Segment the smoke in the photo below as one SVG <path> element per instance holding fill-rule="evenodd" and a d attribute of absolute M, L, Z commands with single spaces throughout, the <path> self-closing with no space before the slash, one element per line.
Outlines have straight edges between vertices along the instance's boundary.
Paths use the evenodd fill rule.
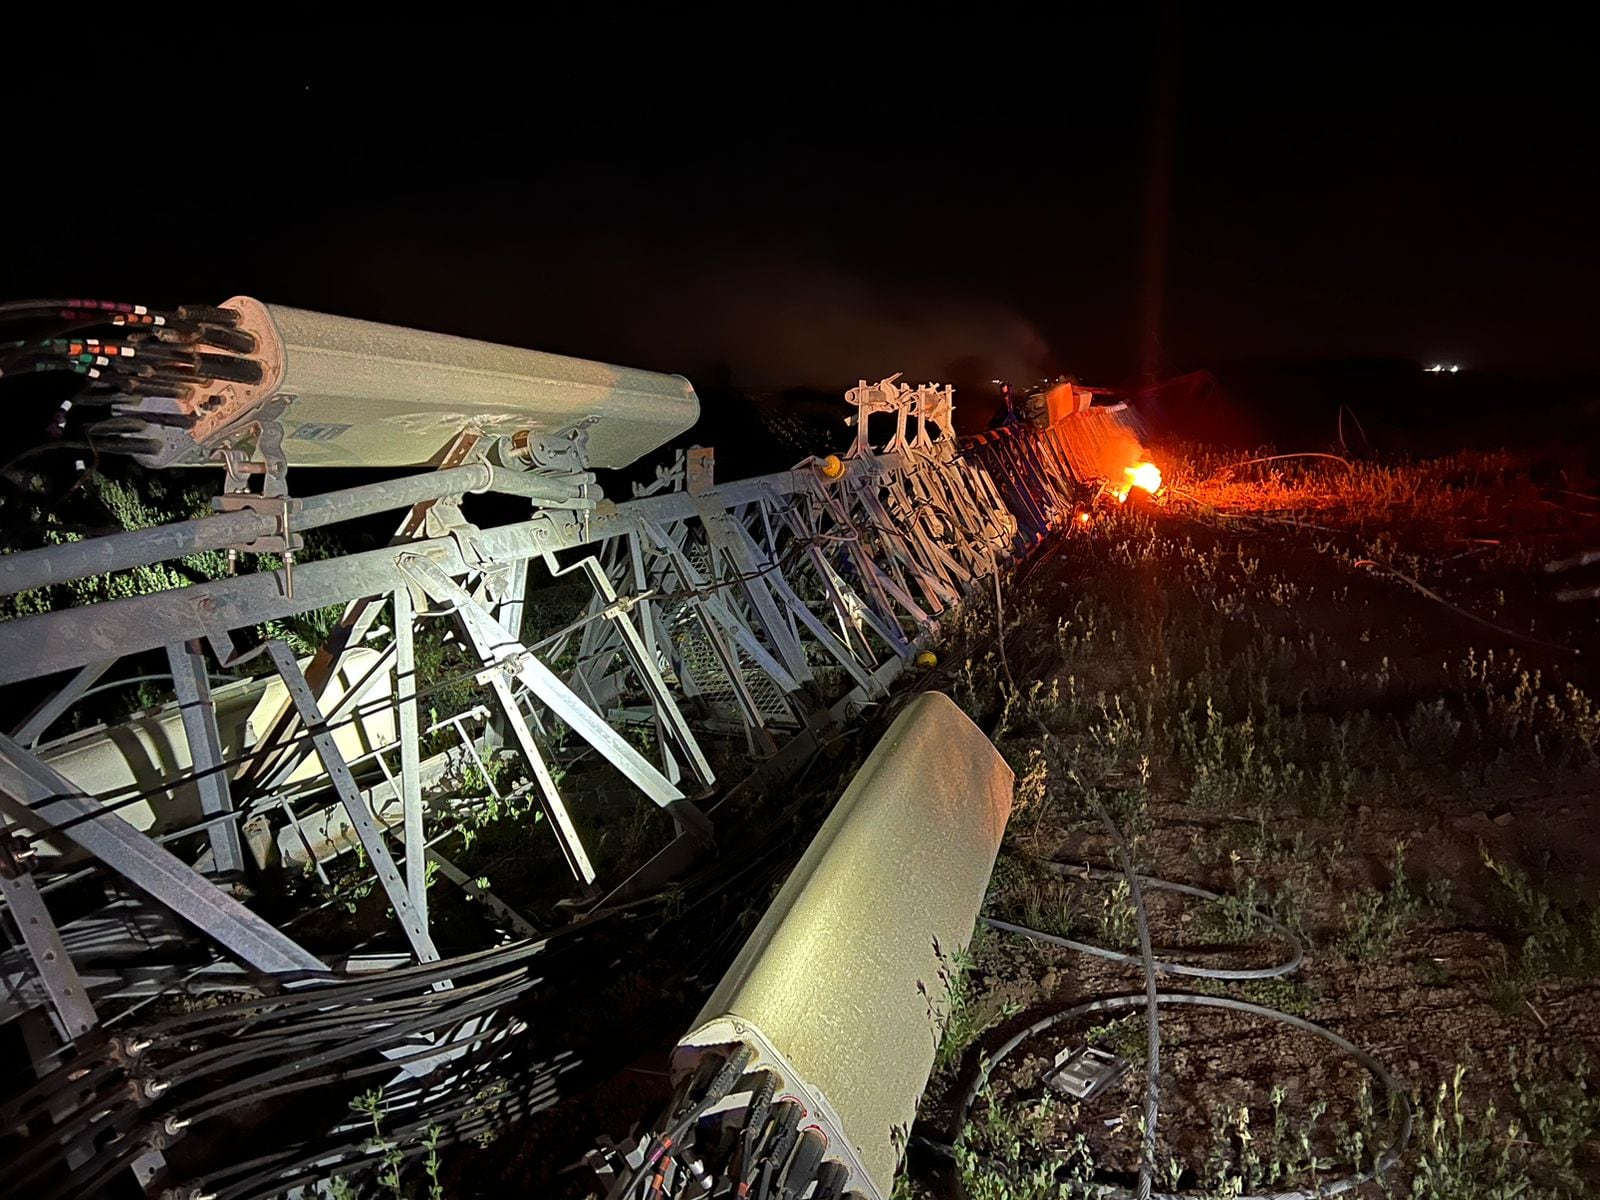
<path fill-rule="evenodd" d="M 994 377 L 1018 381 L 1040 376 L 1048 358 L 1048 346 L 1031 323 L 1003 305 L 961 297 L 939 288 L 879 284 L 820 263 L 769 254 L 704 262 L 660 253 L 630 256 L 614 270 L 591 275 L 570 299 L 590 308 L 587 315 L 568 309 L 569 319 L 605 328 L 605 340 L 625 362 L 688 374 L 697 383 L 743 386 L 807 385 L 830 388 L 902 372 L 910 380 L 975 384 Z"/>
<path fill-rule="evenodd" d="M 536 229 L 505 237 L 490 228 L 456 230 L 436 243 L 401 225 L 385 243 L 396 249 L 343 257 L 344 268 L 314 295 L 295 295 L 282 301 L 411 326 L 685 375 L 699 386 L 839 388 L 901 372 L 912 382 L 935 381 L 970 388 L 997 377 L 1016 383 L 1046 374 L 1050 349 L 1036 328 L 1012 308 L 941 284 L 887 282 L 788 250 L 768 249 L 782 232 L 766 231 L 764 246 L 743 252 L 751 236 L 698 227 L 656 236 L 583 227 L 568 231 Z"/>

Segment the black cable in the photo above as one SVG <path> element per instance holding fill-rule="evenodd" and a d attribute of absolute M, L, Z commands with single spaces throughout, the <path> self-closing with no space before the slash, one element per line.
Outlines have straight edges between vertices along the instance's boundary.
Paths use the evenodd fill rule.
<path fill-rule="evenodd" d="M 1343 1194 L 1369 1182 L 1398 1163 L 1412 1132 L 1413 1114 L 1404 1087 L 1375 1057 L 1328 1029 L 1288 1013 L 1228 997 L 1158 992 L 1158 1003 L 1225 1009 L 1271 1019 L 1320 1036 L 1357 1060 L 1382 1084 L 1402 1113 L 1401 1131 L 1376 1159 L 1370 1171 L 1358 1171 L 1331 1183 L 1319 1183 L 1314 1190 L 1283 1191 L 1261 1196 L 1239 1196 L 1234 1200 L 1311 1200 Z M 972 1107 L 997 1066 L 1022 1043 L 1060 1023 L 1095 1013 L 1137 1008 L 1147 1004 L 1146 994 L 1104 997 L 1057 1010 L 1030 1024 L 980 1060 L 979 1070 L 959 1100 L 956 1118 L 956 1141 L 960 1139 Z M 1111 1200 L 1128 1200 L 1131 1194 L 1124 1188 L 1095 1183 L 1092 1194 Z M 1154 1192 L 1150 1200 L 1194 1200 L 1193 1196 Z"/>
<path fill-rule="evenodd" d="M 1230 969 L 1209 968 L 1155 959 L 1152 965 L 1155 972 L 1229 981 L 1257 981 L 1285 976 L 1297 970 L 1304 960 L 1304 947 L 1300 938 L 1284 924 L 1257 909 L 1250 909 L 1251 915 L 1268 926 L 1291 947 L 1291 956 L 1283 962 L 1270 967 Z M 1003 932 L 1026 937 L 1044 943 L 1130 965 L 1142 965 L 1142 958 L 992 918 L 980 918 L 986 926 Z M 1141 874 L 1137 877 L 1142 887 L 1172 892 L 1213 901 L 1222 901 L 1222 895 L 1203 889 Z M 1075 868 L 1059 864 L 1043 864 L 1059 876 L 1069 878 L 1076 876 L 1101 880 L 1124 879 L 1123 873 L 1093 868 Z"/>

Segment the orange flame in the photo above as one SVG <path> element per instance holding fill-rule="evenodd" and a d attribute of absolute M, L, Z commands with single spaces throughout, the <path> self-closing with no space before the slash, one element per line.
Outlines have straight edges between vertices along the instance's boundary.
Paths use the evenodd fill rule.
<path fill-rule="evenodd" d="M 1119 502 L 1125 502 L 1133 489 L 1138 488 L 1152 494 L 1156 493 L 1162 485 L 1162 475 L 1160 470 L 1153 462 L 1141 461 L 1124 469 L 1128 480 L 1115 492 Z"/>
<path fill-rule="evenodd" d="M 1162 486 L 1162 473 L 1156 465 L 1148 461 L 1142 461 L 1126 469 L 1132 487 L 1136 487 L 1153 494 Z"/>

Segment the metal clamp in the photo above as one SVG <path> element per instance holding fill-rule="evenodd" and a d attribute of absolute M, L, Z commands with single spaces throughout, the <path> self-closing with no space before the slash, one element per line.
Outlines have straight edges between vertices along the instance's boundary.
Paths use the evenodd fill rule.
<path fill-rule="evenodd" d="M 274 522 L 275 532 L 228 548 L 228 565 L 231 574 L 236 568 L 238 553 L 245 552 L 256 554 L 271 553 L 280 554 L 284 564 L 286 597 L 293 598 L 293 569 L 296 553 L 304 547 L 303 537 L 292 529 L 293 517 L 301 511 L 301 500 L 284 495 L 263 495 L 246 492 L 230 492 L 214 498 L 213 506 L 220 513 L 247 511 L 269 516 Z"/>
<path fill-rule="evenodd" d="M 213 456 L 221 461 L 226 473 L 225 492 L 213 500 L 213 507 L 220 513 L 251 511 L 269 516 L 274 520 L 275 532 L 226 549 L 229 574 L 236 572 L 239 552 L 280 554 L 284 562 L 285 596 L 293 598 L 293 570 L 296 552 L 303 548 L 303 539 L 292 531 L 291 517 L 300 511 L 300 502 L 287 496 L 287 461 L 282 447 L 284 432 L 280 419 L 294 397 L 279 395 L 262 405 L 255 416 L 225 436 Z M 250 491 L 251 478 L 260 478 L 260 491 Z"/>

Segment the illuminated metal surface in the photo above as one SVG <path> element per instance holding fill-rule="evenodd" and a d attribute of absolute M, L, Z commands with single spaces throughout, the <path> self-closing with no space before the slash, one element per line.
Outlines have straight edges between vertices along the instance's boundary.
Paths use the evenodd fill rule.
<path fill-rule="evenodd" d="M 130 436 L 160 438 L 161 449 L 137 456 L 149 465 L 204 461 L 217 442 L 274 395 L 292 398 L 283 419 L 285 455 L 289 466 L 420 466 L 430 462 L 442 444 L 466 427 L 492 437 L 526 433 L 537 439 L 580 428 L 587 433 L 589 461 L 596 467 L 623 467 L 688 429 L 699 416 L 698 400 L 689 381 L 679 377 L 291 308 L 235 296 L 220 307 L 241 314 L 240 326 L 257 340 L 254 357 L 264 368 L 259 384 L 223 384 L 176 400 L 148 399 L 118 409 L 125 416 L 167 417 Z"/>
<path fill-rule="evenodd" d="M 972 932 L 1011 807 L 1013 773 L 980 730 L 944 694 L 928 693 L 913 699 L 869 756 L 701 1012 L 679 1053 L 745 1039 L 775 1049 L 787 1065 L 786 1082 L 810 1096 L 841 1133 L 880 1196 L 887 1197 L 940 1037 L 943 1000 L 949 974 Z"/>
<path fill-rule="evenodd" d="M 112 731 L 97 727 L 43 744 L 36 750 L 41 760 L 89 794 L 116 805 L 119 816 L 138 831 L 156 837 L 211 812 L 205 792 L 210 776 L 196 773 L 184 722 L 193 712 L 178 701 L 133 716 Z M 393 670 L 379 669 L 380 654 L 366 647 L 351 650 L 322 696 L 324 703 L 341 701 L 347 694 L 361 706 L 353 720 L 333 732 L 343 756 L 354 759 L 396 740 L 394 709 L 388 706 L 394 679 Z M 288 698 L 286 686 L 274 677 L 231 683 L 208 692 L 206 702 L 218 737 L 216 762 L 236 759 L 265 729 L 269 714 Z M 85 853 L 62 834 L 41 838 L 35 845 L 42 862 L 52 867 L 81 861 Z M 315 758 L 303 762 L 284 781 L 288 786 L 319 778 L 324 774 Z M 163 782 L 180 775 L 184 781 L 163 790 Z"/>

